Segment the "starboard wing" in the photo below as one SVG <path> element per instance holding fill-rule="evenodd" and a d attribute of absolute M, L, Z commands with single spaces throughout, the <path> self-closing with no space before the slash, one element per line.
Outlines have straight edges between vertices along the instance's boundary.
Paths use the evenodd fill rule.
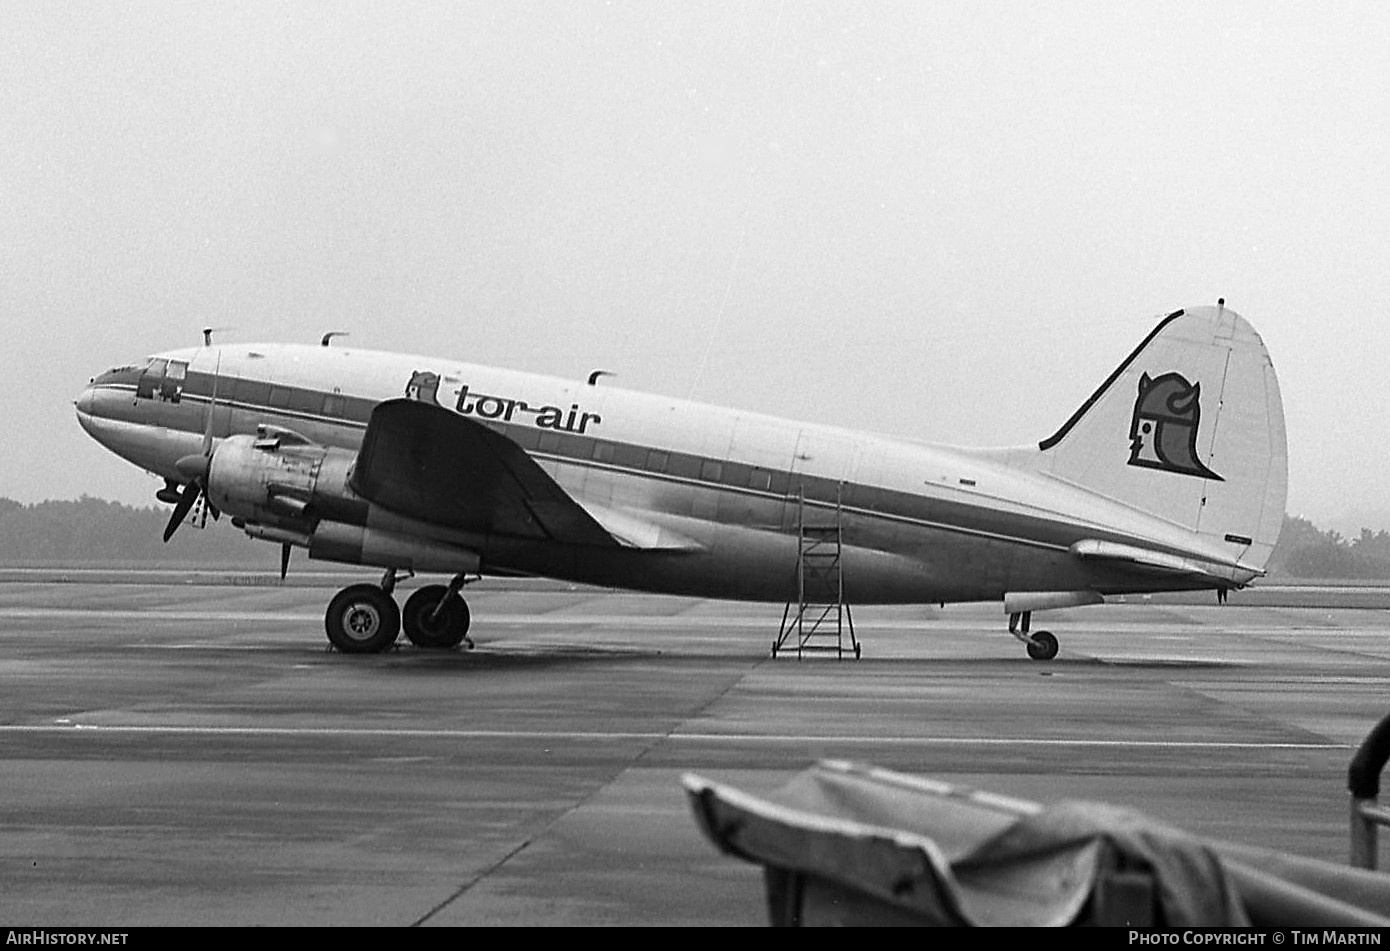
<path fill-rule="evenodd" d="M 419 400 L 397 399 L 379 403 L 372 413 L 351 478 L 352 489 L 364 498 L 397 514 L 466 531 L 570 544 L 612 547 L 620 544 L 517 444 L 502 434 L 440 406 Z"/>

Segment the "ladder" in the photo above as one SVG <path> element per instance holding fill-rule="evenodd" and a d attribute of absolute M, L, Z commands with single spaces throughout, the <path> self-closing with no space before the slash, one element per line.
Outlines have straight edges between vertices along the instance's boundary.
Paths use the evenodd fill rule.
<path fill-rule="evenodd" d="M 805 652 L 834 652 L 838 659 L 851 652 L 857 660 L 862 650 L 854 632 L 852 614 L 844 595 L 843 544 L 843 508 L 837 491 L 834 524 L 808 524 L 804 490 L 798 493 L 797 601 L 787 603 L 778 635 L 772 646 L 772 657 L 794 653 L 799 659 Z M 797 609 L 793 615 L 793 603 Z"/>

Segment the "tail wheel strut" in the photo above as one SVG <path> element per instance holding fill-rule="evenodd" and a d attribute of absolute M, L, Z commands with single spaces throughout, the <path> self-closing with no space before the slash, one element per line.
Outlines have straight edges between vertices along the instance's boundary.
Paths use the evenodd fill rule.
<path fill-rule="evenodd" d="M 1031 620 L 1031 611 L 1009 613 L 1009 633 L 1024 643 L 1029 657 L 1035 660 L 1053 660 L 1059 651 L 1059 642 L 1051 632 L 1044 630 L 1030 634 Z"/>

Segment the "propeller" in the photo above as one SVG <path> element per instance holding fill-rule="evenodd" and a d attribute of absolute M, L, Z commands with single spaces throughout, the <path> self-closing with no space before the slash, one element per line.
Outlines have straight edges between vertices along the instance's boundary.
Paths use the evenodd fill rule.
<path fill-rule="evenodd" d="M 286 579 L 291 550 L 291 545 L 287 543 L 283 543 L 281 547 L 280 578 L 282 582 Z"/>
<path fill-rule="evenodd" d="M 220 374 L 220 351 L 218 351 L 211 396 L 207 410 L 201 452 L 182 457 L 176 461 L 175 468 L 187 481 L 179 496 L 172 514 L 163 534 L 163 541 L 167 543 L 185 519 L 200 495 L 206 495 L 208 476 L 211 466 L 213 451 L 212 424 L 217 392 L 217 385 Z M 207 510 L 216 520 L 220 514 L 208 498 Z M 208 343 L 213 328 L 207 328 L 204 332 Z"/>
<path fill-rule="evenodd" d="M 193 454 L 180 458 L 175 465 L 177 470 L 189 480 L 183 488 L 176 503 L 174 510 L 163 534 L 163 541 L 168 542 L 194 505 L 200 495 L 204 492 L 211 461 L 211 455 Z M 213 511 L 212 505 L 208 510 Z"/>

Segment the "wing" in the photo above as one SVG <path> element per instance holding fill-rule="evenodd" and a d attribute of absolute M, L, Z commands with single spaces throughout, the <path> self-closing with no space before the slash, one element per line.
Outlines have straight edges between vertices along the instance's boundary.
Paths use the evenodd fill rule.
<path fill-rule="evenodd" d="M 397 399 L 380 403 L 372 412 L 351 479 L 352 488 L 364 498 L 398 514 L 467 531 L 571 544 L 613 547 L 620 543 L 576 502 L 517 444 L 503 435 L 440 406 L 415 400 Z"/>

